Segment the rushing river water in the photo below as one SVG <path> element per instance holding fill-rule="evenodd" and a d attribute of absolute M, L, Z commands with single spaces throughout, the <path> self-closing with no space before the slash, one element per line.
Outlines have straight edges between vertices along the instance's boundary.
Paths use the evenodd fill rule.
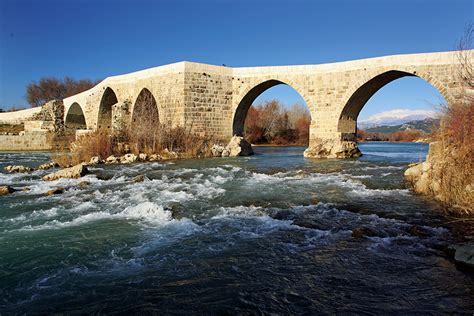
<path fill-rule="evenodd" d="M 414 195 L 405 188 L 402 174 L 409 163 L 424 159 L 428 147 L 423 144 L 368 143 L 360 146 L 365 155 L 359 159 L 341 160 L 313 160 L 303 158 L 301 147 L 258 147 L 255 156 L 94 167 L 83 179 L 44 182 L 39 179 L 47 171 L 37 171 L 30 174 L 0 174 L 0 185 L 9 184 L 16 188 L 27 187 L 31 190 L 0 197 L 0 314 L 69 312 L 92 313 L 175 313 L 179 314 L 304 313 L 366 312 L 371 313 L 441 312 L 474 313 L 474 278 L 471 272 L 458 268 L 442 249 L 452 240 L 452 233 L 442 225 L 446 222 L 437 203 Z M 46 153 L 1 153 L 0 167 L 10 164 L 26 164 L 35 166 L 50 159 Z M 46 190 L 58 186 L 66 189 L 62 195 L 44 196 Z M 146 174 L 145 182 L 133 183 L 130 179 L 139 174 Z M 362 228 L 367 236 L 356 238 L 351 235 Z M 85 180 L 91 182 L 87 188 L 79 188 L 78 183 Z"/>

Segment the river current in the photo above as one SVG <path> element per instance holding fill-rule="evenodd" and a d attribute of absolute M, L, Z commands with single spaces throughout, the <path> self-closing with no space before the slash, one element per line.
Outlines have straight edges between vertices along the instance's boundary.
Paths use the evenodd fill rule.
<path fill-rule="evenodd" d="M 415 195 L 405 188 L 403 173 L 409 163 L 423 160 L 427 152 L 427 144 L 368 143 L 359 145 L 364 154 L 361 158 L 344 160 L 315 160 L 303 158 L 303 147 L 256 147 L 254 156 L 248 157 L 174 161 L 90 168 L 91 174 L 76 180 L 41 181 L 41 176 L 51 171 L 36 171 L 30 174 L 5 174 L 2 167 L 9 164 L 38 165 L 49 160 L 48 153 L 0 153 L 0 185 L 31 189 L 0 197 L 0 314 L 52 313 L 246 314 L 385 313 L 474 313 L 474 275 L 458 267 L 442 250 L 454 239 L 437 202 Z M 64 187 L 65 193 L 46 197 L 45 192 L 54 187 Z M 145 181 L 136 183 L 131 180 L 138 174 L 145 174 Z M 85 180 L 91 183 L 82 189 L 77 185 Z M 352 235 L 363 230 L 363 236 Z"/>

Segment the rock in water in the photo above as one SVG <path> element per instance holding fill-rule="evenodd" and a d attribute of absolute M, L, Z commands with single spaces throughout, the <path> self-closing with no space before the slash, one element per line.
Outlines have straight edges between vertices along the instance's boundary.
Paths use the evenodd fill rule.
<path fill-rule="evenodd" d="M 121 160 L 119 158 L 112 155 L 108 157 L 107 157 L 105 161 L 107 165 L 108 164 L 112 164 L 117 163 Z"/>
<path fill-rule="evenodd" d="M 54 168 L 60 166 L 55 162 L 51 162 L 43 164 L 42 164 L 39 166 L 38 167 L 39 170 L 47 170 L 51 168 Z"/>
<path fill-rule="evenodd" d="M 90 185 L 90 182 L 88 181 L 82 181 L 78 184 L 79 188 L 83 189 L 86 188 Z"/>
<path fill-rule="evenodd" d="M 304 157 L 311 158 L 353 158 L 360 157 L 362 154 L 358 148 L 357 143 L 353 141 L 329 140 L 321 140 L 320 142 L 309 147 L 304 151 Z"/>
<path fill-rule="evenodd" d="M 126 154 L 121 157 L 120 158 L 120 162 L 123 164 L 127 164 L 135 162 L 137 160 L 137 156 L 133 154 Z"/>
<path fill-rule="evenodd" d="M 145 179 L 145 175 L 141 174 L 136 176 L 132 179 L 132 182 L 136 183 L 143 182 Z"/>
<path fill-rule="evenodd" d="M 65 191 L 64 190 L 63 188 L 54 188 L 49 190 L 48 190 L 46 194 L 48 196 L 54 195 L 61 194 Z"/>
<path fill-rule="evenodd" d="M 19 165 L 9 165 L 4 168 L 4 170 L 10 173 L 19 173 L 30 172 L 34 170 L 33 168 L 27 166 Z"/>
<path fill-rule="evenodd" d="M 91 157 L 91 158 L 89 162 L 90 165 L 96 165 L 102 163 L 102 161 L 99 156 L 95 156 Z"/>
<path fill-rule="evenodd" d="M 472 268 L 474 268 L 474 244 L 467 244 L 460 246 L 456 246 L 455 256 L 455 260 L 460 263 L 468 266 Z"/>
<path fill-rule="evenodd" d="M 16 191 L 16 190 L 11 187 L 7 185 L 8 186 L 0 186 L 0 195 L 4 195 L 12 193 Z"/>
<path fill-rule="evenodd" d="M 150 162 L 157 161 L 161 160 L 163 158 L 160 155 L 156 154 L 151 154 L 148 159 Z"/>
<path fill-rule="evenodd" d="M 78 164 L 78 165 L 68 168 L 63 169 L 58 171 L 44 176 L 42 179 L 46 181 L 51 181 L 56 180 L 62 178 L 79 178 L 83 176 L 88 173 L 88 171 L 87 167 L 83 164 Z"/>
<path fill-rule="evenodd" d="M 245 156 L 253 155 L 254 153 L 252 149 L 251 144 L 246 141 L 243 137 L 239 136 L 233 136 L 228 144 L 225 149 L 228 150 L 229 154 L 230 157 Z"/>
<path fill-rule="evenodd" d="M 215 157 L 222 157 L 222 154 L 225 148 L 226 147 L 216 144 L 214 144 L 211 149 L 212 156 Z"/>

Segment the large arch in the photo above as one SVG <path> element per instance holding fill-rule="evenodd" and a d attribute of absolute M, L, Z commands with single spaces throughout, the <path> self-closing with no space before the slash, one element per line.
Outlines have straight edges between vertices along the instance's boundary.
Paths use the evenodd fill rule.
<path fill-rule="evenodd" d="M 446 92 L 442 85 L 429 75 L 422 74 L 415 72 L 410 72 L 403 70 L 389 70 L 382 73 L 374 75 L 371 79 L 356 84 L 354 88 L 349 90 L 348 95 L 342 100 L 347 100 L 340 114 L 337 128 L 338 132 L 342 133 L 344 139 L 352 140 L 355 136 L 357 128 L 357 119 L 361 110 L 372 96 L 384 86 L 398 79 L 405 77 L 417 77 L 424 80 L 438 90 L 448 103 L 451 99 L 450 97 Z"/>
<path fill-rule="evenodd" d="M 131 122 L 132 126 L 143 125 L 147 125 L 143 123 L 159 124 L 159 111 L 158 106 L 156 100 L 151 92 L 147 88 L 143 88 L 137 97 L 132 109 Z"/>
<path fill-rule="evenodd" d="M 233 113 L 232 124 L 232 135 L 243 136 L 244 130 L 245 121 L 248 111 L 255 100 L 259 96 L 267 90 L 275 86 L 280 85 L 286 85 L 290 87 L 295 91 L 302 97 L 306 104 L 309 110 L 310 115 L 312 115 L 309 104 L 307 98 L 291 85 L 281 80 L 274 79 L 270 79 L 256 85 L 251 88 L 247 90 L 235 109 Z"/>
<path fill-rule="evenodd" d="M 79 103 L 75 102 L 70 106 L 65 119 L 65 124 L 66 128 L 71 129 L 87 129 L 87 126 L 84 113 Z"/>
<path fill-rule="evenodd" d="M 118 101 L 115 92 L 109 87 L 107 87 L 103 94 L 100 102 L 97 127 L 100 129 L 112 129 L 112 108 Z"/>

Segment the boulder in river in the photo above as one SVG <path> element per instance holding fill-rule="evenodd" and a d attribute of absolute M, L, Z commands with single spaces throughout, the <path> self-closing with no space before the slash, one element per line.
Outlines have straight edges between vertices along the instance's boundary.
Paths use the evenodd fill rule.
<path fill-rule="evenodd" d="M 15 189 L 10 186 L 6 185 L 8 186 L 0 186 L 0 195 L 4 195 L 12 193 L 16 191 Z"/>
<path fill-rule="evenodd" d="M 51 181 L 56 180 L 62 178 L 79 178 L 83 176 L 88 173 L 88 171 L 87 167 L 83 164 L 78 164 L 78 165 L 68 168 L 63 169 L 58 171 L 44 176 L 42 179 L 46 181 Z"/>
<path fill-rule="evenodd" d="M 87 188 L 90 184 L 90 182 L 88 181 L 81 181 L 78 185 L 79 188 L 83 189 Z"/>
<path fill-rule="evenodd" d="M 139 153 L 138 156 L 138 160 L 141 161 L 147 161 L 148 157 L 148 155 L 144 153 Z"/>
<path fill-rule="evenodd" d="M 59 164 L 55 162 L 51 162 L 43 164 L 42 164 L 39 166 L 38 167 L 39 170 L 47 170 L 52 168 L 59 167 Z"/>
<path fill-rule="evenodd" d="M 461 245 L 455 247 L 455 261 L 464 265 L 474 268 L 474 246 L 473 242 L 468 244 Z"/>
<path fill-rule="evenodd" d="M 130 154 L 126 154 L 120 157 L 120 162 L 123 164 L 127 164 L 135 162 L 137 160 L 137 156 L 135 154 L 129 153 Z"/>
<path fill-rule="evenodd" d="M 158 161 L 162 159 L 162 157 L 160 155 L 156 154 L 152 154 L 148 157 L 148 161 L 152 162 L 154 161 Z"/>
<path fill-rule="evenodd" d="M 65 191 L 64 190 L 63 188 L 53 188 L 49 190 L 46 193 L 47 197 L 48 196 L 54 195 L 61 194 Z"/>
<path fill-rule="evenodd" d="M 252 149 L 251 144 L 246 141 L 243 137 L 239 136 L 233 136 L 230 141 L 226 147 L 226 148 L 229 152 L 229 157 L 246 156 L 253 155 L 254 153 Z"/>
<path fill-rule="evenodd" d="M 5 167 L 4 170 L 10 173 L 22 173 L 34 171 L 34 169 L 30 167 L 22 165 L 9 165 Z"/>
<path fill-rule="evenodd" d="M 215 157 L 222 157 L 222 154 L 225 149 L 225 147 L 217 144 L 214 144 L 211 149 L 212 156 Z"/>
<path fill-rule="evenodd" d="M 120 162 L 120 159 L 119 158 L 112 155 L 108 157 L 107 157 L 105 161 L 106 164 L 114 164 Z"/>
<path fill-rule="evenodd" d="M 138 175 L 133 178 L 132 177 L 132 182 L 135 183 L 143 182 L 145 179 L 145 175 L 141 174 L 139 175 Z"/>
<path fill-rule="evenodd" d="M 354 228 L 352 231 L 352 237 L 357 238 L 362 238 L 365 236 L 369 237 L 373 237 L 378 236 L 377 232 L 372 229 L 365 226 L 361 226 L 361 227 Z"/>
<path fill-rule="evenodd" d="M 89 165 L 96 165 L 104 162 L 100 159 L 100 157 L 98 156 L 95 156 L 91 157 L 91 158 L 89 162 Z"/>

